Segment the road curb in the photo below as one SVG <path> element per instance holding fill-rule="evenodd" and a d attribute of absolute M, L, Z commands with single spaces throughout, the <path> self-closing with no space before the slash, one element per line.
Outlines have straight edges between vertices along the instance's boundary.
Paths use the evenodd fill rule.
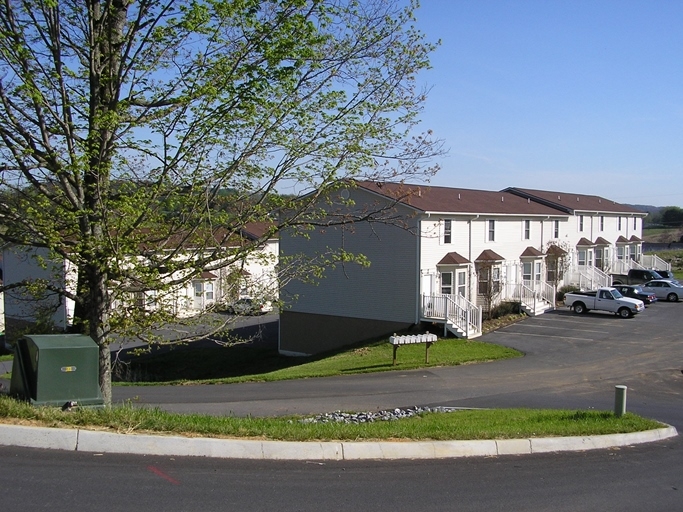
<path fill-rule="evenodd" d="M 526 439 L 402 442 L 288 442 L 230 439 L 194 438 L 137 434 L 123 434 L 86 430 L 5 425 L 0 425 L 0 445 L 89 452 L 171 456 L 186 456 L 239 459 L 270 460 L 374 460 L 429 459 L 511 455 L 602 449 L 648 443 L 678 436 L 676 428 L 672 426 L 642 432 L 579 437 L 533 438 Z"/>

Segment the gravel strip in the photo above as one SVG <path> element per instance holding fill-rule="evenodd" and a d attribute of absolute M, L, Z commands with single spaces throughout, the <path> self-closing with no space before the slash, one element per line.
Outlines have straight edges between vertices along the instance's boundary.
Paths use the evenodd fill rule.
<path fill-rule="evenodd" d="M 377 421 L 392 421 L 412 417 L 424 413 L 445 413 L 460 410 L 459 408 L 445 407 L 420 407 L 417 406 L 409 408 L 398 408 L 389 410 L 374 412 L 348 412 L 336 411 L 298 420 L 302 423 L 345 423 L 350 424 L 369 423 Z"/>

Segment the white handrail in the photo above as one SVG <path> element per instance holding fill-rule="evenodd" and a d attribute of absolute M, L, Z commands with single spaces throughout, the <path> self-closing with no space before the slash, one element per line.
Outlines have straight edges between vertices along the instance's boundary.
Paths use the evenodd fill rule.
<path fill-rule="evenodd" d="M 424 294 L 422 297 L 422 307 L 423 315 L 427 318 L 438 318 L 450 322 L 464 332 L 466 337 L 469 337 L 470 333 L 481 333 L 482 321 L 482 313 L 480 308 L 460 295 L 436 294 Z"/>

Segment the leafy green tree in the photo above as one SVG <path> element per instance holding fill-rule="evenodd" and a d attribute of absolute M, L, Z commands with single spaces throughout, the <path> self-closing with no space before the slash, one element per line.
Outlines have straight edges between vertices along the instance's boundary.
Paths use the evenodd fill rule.
<path fill-rule="evenodd" d="M 75 290 L 43 283 L 53 293 L 75 300 L 77 325 L 100 346 L 100 382 L 106 403 L 111 401 L 111 372 L 109 348 L 112 333 L 134 332 L 172 318 L 163 309 L 150 316 L 111 306 L 134 290 L 157 290 L 160 294 L 208 269 L 245 260 L 281 229 L 332 221 L 310 206 L 348 179 L 394 180 L 424 178 L 436 170 L 422 165 L 442 149 L 439 141 L 415 131 L 426 92 L 418 87 L 415 75 L 428 67 L 433 46 L 412 25 L 416 3 L 402 7 L 397 0 L 142 0 L 134 3 L 126 0 L 6 0 L 0 4 L 0 174 L 2 241 L 47 250 L 53 257 L 67 260 L 78 271 Z M 248 222 L 271 222 L 261 238 L 237 245 L 229 243 Z M 364 219 L 382 221 L 383 211 L 363 213 Z M 283 264 L 281 268 L 301 271 L 303 262 Z M 348 215 L 332 220 L 341 224 L 355 220 Z M 273 211 L 288 213 L 273 223 Z"/>
<path fill-rule="evenodd" d="M 661 223 L 665 226 L 669 228 L 678 228 L 683 227 L 683 209 L 679 207 L 669 206 L 662 209 L 661 214 Z"/>

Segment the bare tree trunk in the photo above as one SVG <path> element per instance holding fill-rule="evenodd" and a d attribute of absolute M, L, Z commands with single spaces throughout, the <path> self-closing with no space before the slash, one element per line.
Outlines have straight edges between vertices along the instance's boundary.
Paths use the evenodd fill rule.
<path fill-rule="evenodd" d="M 108 407 L 112 404 L 111 388 L 111 359 L 108 336 L 109 330 L 109 308 L 111 307 L 107 292 L 106 281 L 106 274 L 101 271 L 102 265 L 90 264 L 86 270 L 90 287 L 89 291 L 88 326 L 89 334 L 99 347 L 99 381 L 104 403 Z"/>

